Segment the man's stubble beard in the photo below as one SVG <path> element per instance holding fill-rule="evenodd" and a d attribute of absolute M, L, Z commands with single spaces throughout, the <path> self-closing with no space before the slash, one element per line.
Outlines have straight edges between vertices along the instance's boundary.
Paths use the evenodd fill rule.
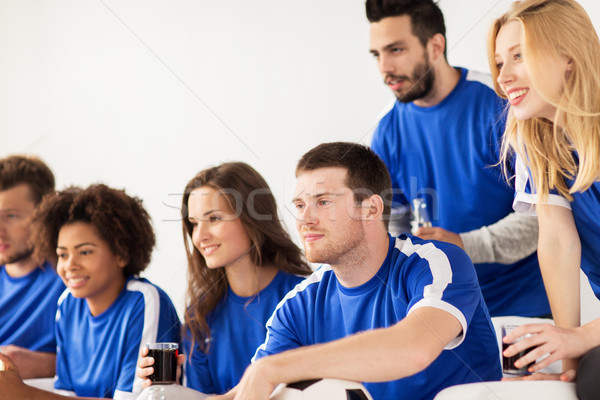
<path fill-rule="evenodd" d="M 419 64 L 414 68 L 413 73 L 410 79 L 413 82 L 413 86 L 408 89 L 405 93 L 401 94 L 395 93 L 398 100 L 403 103 L 407 103 L 424 98 L 430 94 L 433 88 L 435 80 L 435 74 L 427 56 L 425 58 L 425 62 Z"/>
<path fill-rule="evenodd" d="M 359 263 L 365 256 L 361 251 L 365 237 L 365 233 L 361 224 L 356 224 L 356 229 L 351 230 L 352 235 L 342 238 L 344 242 L 330 244 L 327 248 L 311 252 L 307 251 L 305 252 L 307 260 L 312 263 L 333 265 L 334 266 L 341 266 L 345 268 L 351 268 Z"/>
<path fill-rule="evenodd" d="M 29 248 L 10 256 L 8 256 L 4 259 L 0 258 L 0 265 L 12 264 L 20 262 L 29 259 L 33 254 L 33 248 Z"/>

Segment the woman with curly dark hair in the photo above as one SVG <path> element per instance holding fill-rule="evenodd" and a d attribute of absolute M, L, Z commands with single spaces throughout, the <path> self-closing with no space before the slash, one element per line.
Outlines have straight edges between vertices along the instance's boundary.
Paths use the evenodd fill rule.
<path fill-rule="evenodd" d="M 141 390 L 141 380 L 135 377 L 137 357 L 141 347 L 150 342 L 179 342 L 181 325 L 171 300 L 160 288 L 136 276 L 149 265 L 155 238 L 149 216 L 138 199 L 128 196 L 125 192 L 99 184 L 84 189 L 70 188 L 45 197 L 33 217 L 35 250 L 44 259 L 57 259 L 57 271 L 67 288 L 59 300 L 57 316 L 57 356 L 55 390 L 60 393 L 71 395 L 120 399 L 135 398 Z M 48 392 L 17 384 L 9 386 L 3 385 L 3 395 L 9 399 L 26 398 L 53 399 L 64 397 Z M 9 362 L 8 371 L 15 369 Z"/>
<path fill-rule="evenodd" d="M 258 172 L 245 163 L 235 162 L 221 165 L 201 171 L 186 184 L 182 205 L 183 234 L 188 262 L 188 285 L 183 348 L 186 355 L 186 386 L 205 393 L 223 394 L 237 384 L 259 345 L 264 342 L 266 334 L 265 324 L 281 299 L 312 270 L 304 260 L 301 250 L 293 243 L 278 217 L 276 201 L 266 182 Z M 139 366 L 143 368 L 150 365 L 152 358 L 141 358 Z M 139 371 L 141 377 L 148 376 L 149 369 Z"/>

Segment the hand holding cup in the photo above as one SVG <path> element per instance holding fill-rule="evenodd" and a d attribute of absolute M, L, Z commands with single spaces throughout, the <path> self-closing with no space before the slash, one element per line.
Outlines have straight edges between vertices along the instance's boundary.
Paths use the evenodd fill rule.
<path fill-rule="evenodd" d="M 137 376 L 145 381 L 141 387 L 146 388 L 153 384 L 171 384 L 179 381 L 181 376 L 181 366 L 185 361 L 185 355 L 178 353 L 178 343 L 149 343 L 141 348 L 138 363 Z"/>

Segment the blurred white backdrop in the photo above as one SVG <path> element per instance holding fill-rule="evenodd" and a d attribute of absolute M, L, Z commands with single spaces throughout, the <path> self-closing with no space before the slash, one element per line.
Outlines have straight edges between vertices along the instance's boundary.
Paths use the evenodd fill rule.
<path fill-rule="evenodd" d="M 280 214 L 295 240 L 294 219 L 289 207 L 295 183 L 293 172 L 296 161 L 307 150 L 322 142 L 342 140 L 369 144 L 371 132 L 382 111 L 394 98 L 383 84 L 368 50 L 368 22 L 364 14 L 364 0 L 254 0 L 93 0 L 0 0 L 0 158 L 17 152 L 40 155 L 56 173 L 58 188 L 102 182 L 141 197 L 153 220 L 158 242 L 151 265 L 143 274 L 166 290 L 182 315 L 186 282 L 186 267 L 179 215 L 181 192 L 186 182 L 199 170 L 226 161 L 240 160 L 251 164 L 267 179 L 278 201 Z M 508 8 L 510 0 L 440 0 L 447 24 L 448 59 L 454 65 L 488 72 L 485 39 L 490 22 Z M 599 27 L 600 4 L 592 0 L 580 1 Z M 584 303 L 597 306 L 584 320 L 600 314 L 600 306 L 586 293 Z"/>

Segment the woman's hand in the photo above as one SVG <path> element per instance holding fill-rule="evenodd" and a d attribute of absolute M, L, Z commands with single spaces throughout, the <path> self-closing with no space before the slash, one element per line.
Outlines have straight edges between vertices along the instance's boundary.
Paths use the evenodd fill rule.
<path fill-rule="evenodd" d="M 154 373 L 154 369 L 153 366 L 155 361 L 153 357 L 148 357 L 148 347 L 143 347 L 140 352 L 140 357 L 138 360 L 137 367 L 136 376 L 144 380 L 142 384 L 142 388 L 146 388 L 150 386 L 152 382 L 148 377 Z M 179 354 L 177 358 L 177 382 L 180 382 L 182 371 L 181 367 L 185 362 L 185 354 Z"/>
<path fill-rule="evenodd" d="M 152 383 L 148 377 L 154 373 L 154 369 L 152 366 L 155 361 L 153 357 L 147 357 L 148 353 L 148 348 L 144 346 L 141 348 L 137 365 L 138 367 L 136 372 L 136 376 L 144 380 L 142 384 L 142 388 L 149 387 Z"/>
<path fill-rule="evenodd" d="M 559 374 L 555 374 L 537 373 L 525 376 L 518 377 L 502 378 L 502 381 L 517 381 L 522 380 L 526 381 L 549 380 L 559 380 L 565 382 L 574 382 L 576 375 L 576 371 L 571 369 Z"/>
<path fill-rule="evenodd" d="M 573 359 L 579 358 L 586 352 L 594 346 L 589 342 L 582 327 L 570 328 L 563 328 L 557 327 L 551 324 L 526 324 L 515 329 L 503 338 L 503 342 L 507 344 L 514 343 L 503 352 L 504 356 L 509 357 L 513 356 L 529 348 L 536 347 L 515 362 L 515 367 L 520 368 L 533 362 L 547 355 L 549 356 L 529 367 L 529 371 L 534 373 L 558 360 Z M 532 335 L 523 338 L 515 343 L 516 340 L 527 334 Z"/>

